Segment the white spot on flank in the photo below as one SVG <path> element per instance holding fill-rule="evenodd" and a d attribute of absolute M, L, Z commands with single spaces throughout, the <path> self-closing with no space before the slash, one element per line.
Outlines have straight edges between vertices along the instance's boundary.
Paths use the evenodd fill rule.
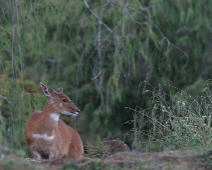
<path fill-rule="evenodd" d="M 62 103 L 60 103 L 60 107 L 62 107 Z"/>
<path fill-rule="evenodd" d="M 59 117 L 60 115 L 56 113 L 52 113 L 51 115 L 50 113 L 50 118 L 56 121 L 60 120 L 59 119 Z"/>
<path fill-rule="evenodd" d="M 36 138 L 45 140 L 49 141 L 54 139 L 54 136 L 49 136 L 45 133 L 43 134 L 33 134 L 33 137 Z"/>
<path fill-rule="evenodd" d="M 41 156 L 37 151 L 33 150 L 33 153 L 38 157 L 36 158 L 41 159 Z"/>

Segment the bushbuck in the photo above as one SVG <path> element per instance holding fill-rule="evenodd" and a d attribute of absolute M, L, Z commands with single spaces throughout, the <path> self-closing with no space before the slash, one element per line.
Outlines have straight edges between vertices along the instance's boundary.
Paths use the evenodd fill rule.
<path fill-rule="evenodd" d="M 42 111 L 38 110 L 34 111 L 29 117 L 26 124 L 26 128 L 25 135 L 26 141 L 30 148 L 31 154 L 33 158 L 44 159 L 50 159 L 73 158 L 82 158 L 84 153 L 83 144 L 81 139 L 77 131 L 70 127 L 66 125 L 63 121 L 59 119 L 60 114 L 70 115 L 73 116 L 77 116 L 80 112 L 77 106 L 73 103 L 69 97 L 62 92 L 63 88 L 61 87 L 56 90 L 57 91 L 53 90 L 42 83 L 40 83 L 41 88 L 43 92 L 48 98 L 44 106 Z"/>

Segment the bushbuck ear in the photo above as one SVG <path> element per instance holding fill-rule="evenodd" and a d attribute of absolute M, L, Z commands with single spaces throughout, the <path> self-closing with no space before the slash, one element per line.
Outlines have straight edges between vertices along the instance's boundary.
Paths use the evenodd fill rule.
<path fill-rule="evenodd" d="M 62 93 L 63 92 L 63 88 L 61 87 L 60 87 L 55 91 L 58 92 Z"/>
<path fill-rule="evenodd" d="M 52 94 L 53 90 L 46 86 L 41 82 L 40 81 L 40 85 L 43 92 L 46 96 L 51 97 L 51 92 Z"/>

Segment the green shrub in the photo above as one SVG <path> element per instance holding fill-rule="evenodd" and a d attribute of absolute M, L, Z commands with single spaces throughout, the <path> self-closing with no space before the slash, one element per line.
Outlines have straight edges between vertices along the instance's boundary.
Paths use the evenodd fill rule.
<path fill-rule="evenodd" d="M 134 127 L 133 131 L 134 137 L 133 148 L 139 148 L 143 151 L 145 147 L 151 150 L 149 146 L 150 144 L 155 145 L 159 144 L 161 149 L 167 149 L 171 150 L 178 149 L 186 149 L 209 148 L 211 145 L 212 137 L 211 126 L 212 98 L 212 94 L 209 88 L 211 82 L 207 82 L 197 96 L 197 99 L 193 98 L 189 93 L 189 89 L 185 88 L 174 94 L 164 92 L 160 84 L 151 91 L 145 91 L 147 92 L 151 92 L 152 96 L 151 95 L 154 106 L 151 110 L 143 110 L 140 108 L 130 109 L 134 111 L 134 121 L 133 119 Z M 145 137 L 148 137 L 148 140 L 145 140 Z"/>
<path fill-rule="evenodd" d="M 35 93 L 36 94 L 29 93 L 24 91 L 18 81 L 9 78 L 5 78 L 6 82 L 1 87 L 0 85 L 0 89 L 3 89 L 3 95 L 6 96 L 6 97 L 8 101 L 4 100 L 0 100 L 3 104 L 0 111 L 3 110 L 0 119 L 0 144 L 1 144 L 8 147 L 12 149 L 17 149 L 18 152 L 22 150 L 26 151 L 27 147 L 24 134 L 25 134 L 25 125 L 29 115 L 35 110 L 42 109 L 42 103 L 44 103 L 44 101 L 42 97 Z M 22 152 L 20 155 L 24 155 Z"/>

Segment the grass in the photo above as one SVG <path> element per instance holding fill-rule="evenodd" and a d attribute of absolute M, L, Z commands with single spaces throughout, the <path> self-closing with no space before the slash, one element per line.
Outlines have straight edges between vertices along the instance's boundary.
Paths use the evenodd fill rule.
<path fill-rule="evenodd" d="M 186 169 L 197 168 L 208 169 L 212 168 L 211 159 L 212 152 L 210 151 L 212 138 L 211 127 L 212 95 L 209 87 L 211 82 L 207 82 L 202 90 L 201 89 L 196 97 L 192 97 L 187 88 L 179 89 L 177 93 L 165 92 L 160 84 L 150 90 L 144 90 L 142 94 L 147 94 L 151 97 L 151 101 L 154 106 L 150 109 L 143 109 L 137 106 L 135 109 L 127 108 L 133 112 L 133 119 L 125 123 L 133 123 L 133 128 L 129 133 L 133 139 L 131 151 L 118 153 L 114 152 L 110 152 L 110 148 L 103 143 L 100 139 L 91 143 L 86 143 L 86 154 L 84 159 L 76 161 L 72 160 L 39 161 L 31 159 L 24 159 L 28 156 L 23 136 L 25 125 L 23 120 L 27 118 L 28 110 L 33 110 L 35 106 L 31 105 L 38 96 L 31 96 L 28 94 L 17 94 L 18 88 L 15 83 L 8 86 L 8 93 L 13 95 L 9 95 L 11 100 L 18 100 L 13 98 L 15 94 L 19 96 L 18 101 L 19 104 L 10 108 L 5 108 L 12 114 L 11 118 L 6 120 L 2 118 L 0 126 L 1 130 L 0 135 L 0 140 L 1 144 L 0 151 L 0 169 L 49 169 L 47 168 L 62 170 L 71 169 L 84 170 L 112 169 L 110 170 L 127 169 Z M 14 93 L 9 88 L 13 89 L 17 88 Z M 19 112 L 23 112 L 23 114 L 15 116 Z M 169 87 L 176 89 L 175 87 Z"/>
<path fill-rule="evenodd" d="M 23 160 L 10 156 L 6 156 L 8 157 L 1 158 L 0 161 L 0 170 L 33 170 L 31 169 L 36 170 L 46 170 L 49 168 L 46 166 L 42 166 L 34 164 L 33 164 L 30 162 L 26 160 L 22 159 Z"/>
<path fill-rule="evenodd" d="M 5 158 L 0 158 L 0 170 L 17 170 L 21 169 L 26 170 L 30 169 L 41 170 L 51 169 L 54 170 L 66 170 L 70 169 L 77 170 L 126 170 L 130 169 L 135 170 L 156 170 L 160 169 L 167 170 L 177 170 L 184 169 L 182 170 L 197 169 L 206 170 L 212 168 L 211 159 L 211 151 L 206 152 L 199 154 L 193 151 L 169 151 L 149 153 L 137 153 L 132 151 L 130 152 L 124 152 L 116 153 L 112 155 L 102 158 L 92 158 L 86 157 L 80 160 L 68 160 L 64 159 L 56 160 L 44 160 L 28 159 L 15 156 L 13 155 L 3 157 Z"/>
<path fill-rule="evenodd" d="M 169 87 L 179 91 L 173 94 L 171 92 L 167 93 L 168 92 L 163 91 L 163 87 L 159 85 L 155 87 L 150 90 L 146 90 L 142 93 L 150 93 L 153 108 L 144 110 L 138 106 L 134 109 L 128 108 L 129 110 L 133 111 L 133 120 L 126 123 L 132 123 L 134 127 L 131 131 L 134 140 L 133 144 L 133 148 L 143 152 L 150 151 L 154 148 L 159 151 L 160 150 L 196 150 L 204 148 L 206 149 L 211 148 L 212 138 L 211 123 L 212 101 L 212 94 L 209 88 L 212 82 L 207 82 L 204 87 L 199 93 L 196 98 L 192 97 L 189 93 L 187 88 L 181 89 L 181 90 L 174 87 Z"/>

